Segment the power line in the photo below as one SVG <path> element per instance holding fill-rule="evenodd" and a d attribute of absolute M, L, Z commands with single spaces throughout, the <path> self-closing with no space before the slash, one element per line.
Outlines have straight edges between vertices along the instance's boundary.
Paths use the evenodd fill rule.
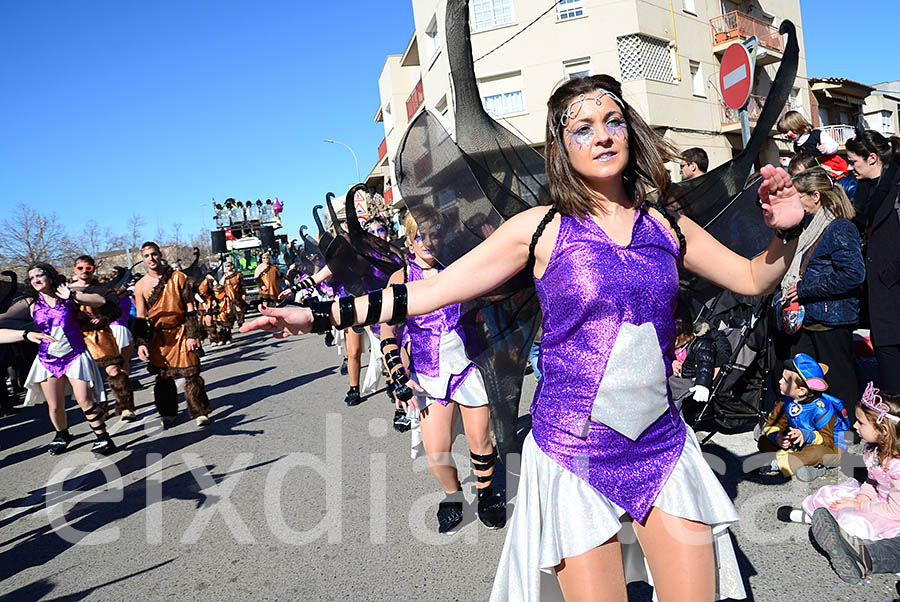
<path fill-rule="evenodd" d="M 477 62 L 491 54 L 503 46 L 522 33 L 530 27 L 556 7 L 558 1 L 554 0 L 551 6 L 532 21 L 499 45 L 473 61 L 473 63 Z"/>

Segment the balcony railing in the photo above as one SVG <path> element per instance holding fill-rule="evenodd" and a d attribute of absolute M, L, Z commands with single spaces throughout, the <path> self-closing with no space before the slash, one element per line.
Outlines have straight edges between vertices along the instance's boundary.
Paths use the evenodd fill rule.
<path fill-rule="evenodd" d="M 765 103 L 766 97 L 751 95 L 747 105 L 749 120 L 753 122 L 757 121 Z M 722 112 L 722 126 L 728 126 L 740 123 L 739 111 L 728 107 L 725 103 L 720 101 Z M 786 103 L 779 114 L 779 118 L 785 114 L 790 109 L 790 105 Z"/>
<path fill-rule="evenodd" d="M 777 28 L 754 18 L 740 11 L 732 11 L 725 14 L 717 16 L 710 20 L 713 42 L 714 46 L 729 42 L 748 38 L 755 35 L 758 39 L 760 45 L 784 53 L 784 40 Z"/>
<path fill-rule="evenodd" d="M 378 161 L 381 161 L 385 156 L 387 151 L 386 140 L 387 139 L 383 139 L 380 144 L 378 148 Z"/>
<path fill-rule="evenodd" d="M 406 101 L 407 116 L 410 120 L 424 101 L 424 94 L 422 81 L 421 78 Z"/>
<path fill-rule="evenodd" d="M 825 132 L 841 146 L 844 146 L 847 141 L 855 137 L 855 127 L 848 125 L 828 125 L 821 128 Z"/>

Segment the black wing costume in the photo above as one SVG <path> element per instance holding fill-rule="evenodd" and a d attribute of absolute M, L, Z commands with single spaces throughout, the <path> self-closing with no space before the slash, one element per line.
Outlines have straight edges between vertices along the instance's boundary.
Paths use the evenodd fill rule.
<path fill-rule="evenodd" d="M 446 14 L 447 47 L 456 104 L 455 143 L 434 116 L 424 111 L 413 120 L 403 138 L 396 160 L 397 182 L 407 206 L 417 221 L 432 219 L 436 211 L 442 217 L 443 243 L 435 254 L 444 266 L 472 249 L 505 220 L 527 208 L 547 202 L 545 163 L 540 154 L 489 116 L 483 108 L 477 87 L 470 41 L 467 0 L 448 0 Z M 773 235 L 763 222 L 756 195 L 758 182 L 744 191 L 744 183 L 759 152 L 788 97 L 797 70 L 798 50 L 794 26 L 786 20 L 779 30 L 789 36 L 787 48 L 754 133 L 744 151 L 739 156 L 702 177 L 672 186 L 664 204 L 673 209 L 680 209 L 724 243 L 744 256 L 752 257 L 764 249 Z M 530 274 L 524 271 L 499 290 L 465 305 L 464 311 L 474 320 L 481 349 L 473 357 L 484 378 L 491 406 L 494 430 L 502 454 L 516 449 L 516 428 L 524 367 L 541 315 Z"/>

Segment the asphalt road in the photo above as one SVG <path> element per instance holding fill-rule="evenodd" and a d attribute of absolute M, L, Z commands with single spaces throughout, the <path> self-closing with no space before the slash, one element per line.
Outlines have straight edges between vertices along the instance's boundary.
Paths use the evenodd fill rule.
<path fill-rule="evenodd" d="M 68 415 L 76 440 L 67 454 L 51 458 L 44 449 L 52 436 L 45 408 L 40 406 L 0 420 L 0 600 L 396 600 L 486 601 L 506 531 L 486 531 L 474 516 L 474 484 L 464 437 L 456 437 L 454 450 L 469 503 L 463 528 L 454 536 L 437 536 L 434 512 L 441 497 L 422 457 L 410 459 L 410 436 L 391 429 L 392 409 L 382 391 L 352 409 L 341 403 L 348 384 L 338 371 L 339 357 L 315 335 L 277 341 L 260 334 L 238 335 L 233 346 L 208 350 L 202 366 L 214 412 L 211 428 L 197 429 L 182 404 L 178 424 L 163 431 L 152 403 L 152 379 L 138 362 L 133 369 L 146 389 L 136 392 L 140 423 L 109 422 L 121 451 L 100 461 L 89 452 L 92 437 L 73 401 Z M 810 485 L 760 479 L 752 474 L 754 443 L 750 434 L 717 436 L 704 451 L 743 516 L 733 533 L 750 599 L 764 601 L 882 601 L 894 598 L 897 576 L 877 576 L 861 586 L 847 586 L 832 573 L 825 558 L 813 549 L 806 526 L 778 524 L 774 515 L 776 506 L 797 503 L 818 486 L 846 478 L 837 469 Z M 630 601 L 650 601 L 651 589 L 642 583 L 629 586 Z M 515 475 L 510 476 L 510 511 L 515 506 Z M 526 399 L 533 393 L 534 378 L 526 375 Z"/>

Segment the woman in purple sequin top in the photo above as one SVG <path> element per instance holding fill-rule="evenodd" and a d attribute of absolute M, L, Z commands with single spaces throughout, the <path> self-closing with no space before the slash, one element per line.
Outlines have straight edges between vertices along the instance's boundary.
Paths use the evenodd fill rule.
<path fill-rule="evenodd" d="M 645 202 L 653 189 L 664 198 L 670 182 L 664 163 L 677 160 L 677 152 L 623 100 L 620 83 L 603 75 L 572 79 L 558 88 L 548 102 L 546 157 L 551 209 L 536 207 L 512 217 L 477 247 L 433 278 L 408 283 L 408 315 L 416 316 L 487 294 L 528 266 L 532 269 L 543 312 L 542 379 L 531 407 L 533 427 L 523 446 L 517 500 L 490 600 L 536 601 L 554 588 L 571 600 L 626 600 L 626 571 L 618 531 L 634 528 L 661 600 L 711 601 L 719 597 L 743 598 L 745 594 L 727 528 L 738 519 L 736 511 L 701 454 L 696 439 L 672 405 L 666 379 L 671 370 L 674 341 L 674 317 L 678 265 L 720 286 L 742 295 L 762 295 L 776 288 L 792 259 L 804 213 L 798 196 L 783 169 L 765 165 L 760 193 L 765 224 L 780 231 L 762 254 L 751 261 L 732 252 L 687 217 L 663 214 Z M 310 331 L 313 312 L 304 309 L 271 311 L 250 326 L 293 333 Z M 394 303 L 388 292 L 381 311 L 381 321 L 391 318 Z M 366 316 L 369 300 L 360 297 L 356 304 L 356 316 Z"/>
<path fill-rule="evenodd" d="M 52 266 L 40 262 L 28 270 L 30 293 L 26 298 L 37 330 L 53 337 L 41 341 L 36 359 L 27 379 L 27 386 L 31 389 L 25 403 L 31 403 L 37 386 L 47 402 L 50 419 L 57 434 L 48 447 L 52 455 L 64 452 L 73 437 L 68 433 L 65 405 L 65 383 L 70 386 L 74 395 L 97 439 L 92 448 L 95 453 L 108 454 L 116 449 L 106 430 L 105 420 L 105 399 L 102 377 L 93 359 L 87 351 L 77 320 L 78 304 L 100 308 L 106 301 L 101 295 L 70 289 Z"/>
<path fill-rule="evenodd" d="M 445 494 L 445 500 L 439 504 L 437 515 L 439 533 L 451 533 L 462 519 L 462 492 L 457 469 L 452 457 L 453 423 L 457 408 L 463 421 L 466 438 L 470 448 L 477 484 L 479 518 L 489 528 L 501 528 L 505 523 L 505 499 L 493 489 L 494 454 L 490 426 L 490 411 L 482 377 L 475 364 L 469 359 L 466 348 L 467 342 L 459 303 L 439 308 L 433 312 L 406 319 L 402 341 L 395 340 L 398 327 L 383 324 L 382 331 L 386 354 L 397 348 L 398 341 L 408 352 L 411 385 L 417 394 L 408 402 L 413 415 L 417 414 L 423 443 L 430 470 Z M 408 214 L 405 225 L 410 258 L 408 266 L 391 276 L 390 283 L 420 282 L 437 277 L 441 270 L 434 254 L 442 243 L 440 215 L 435 212 L 419 224 Z M 407 403 L 398 399 L 397 407 L 407 411 Z"/>

